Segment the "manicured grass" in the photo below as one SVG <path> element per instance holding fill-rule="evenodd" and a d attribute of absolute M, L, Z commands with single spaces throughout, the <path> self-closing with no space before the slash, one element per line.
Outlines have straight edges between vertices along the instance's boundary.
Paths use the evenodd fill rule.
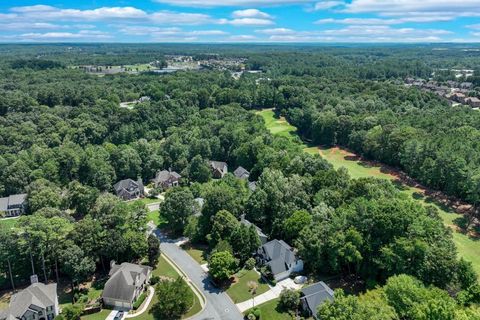
<path fill-rule="evenodd" d="M 79 319 L 84 320 L 105 320 L 112 310 L 108 309 L 103 309 L 99 312 L 88 315 L 83 316 Z"/>
<path fill-rule="evenodd" d="M 258 310 L 259 308 L 261 312 L 261 319 L 276 320 L 292 320 L 292 316 L 285 312 L 281 312 L 278 307 L 279 299 L 277 298 L 278 299 L 271 300 L 265 303 L 258 306 Z M 248 309 L 244 314 L 248 314 Z"/>
<path fill-rule="evenodd" d="M 453 221 L 461 216 L 454 213 L 448 208 L 423 196 L 420 189 L 402 184 L 397 186 L 406 194 L 424 205 L 431 205 L 437 208 L 445 224 L 455 230 L 453 234 L 453 239 L 457 247 L 459 257 L 463 257 L 466 260 L 472 262 L 475 271 L 480 275 L 480 255 L 477 253 L 480 252 L 480 239 L 474 239 L 460 232 Z M 394 175 L 387 172 L 382 172 L 380 165 L 371 165 L 357 159 L 354 154 L 338 147 L 332 148 L 327 148 L 306 146 L 303 143 L 304 151 L 313 154 L 319 154 L 336 168 L 345 167 L 353 178 L 369 177 L 384 178 L 392 181 L 397 179 Z M 285 132 L 291 134 L 296 132 L 295 128 L 287 123 L 280 122 L 274 118 L 274 111 L 267 109 L 258 113 L 265 119 L 266 126 L 273 134 L 278 135 Z M 279 129 L 280 124 L 284 129 Z"/>
<path fill-rule="evenodd" d="M 142 203 L 146 205 L 148 204 L 162 202 L 162 200 L 157 198 L 142 198 L 140 199 L 139 199 L 131 201 L 131 203 L 135 202 Z"/>
<path fill-rule="evenodd" d="M 167 262 L 163 256 L 161 256 L 155 270 L 153 270 L 152 274 L 158 276 L 162 276 L 169 277 L 175 279 L 180 276 L 172 266 Z M 160 319 L 155 319 L 152 313 L 152 307 L 158 302 L 158 298 L 156 292 L 146 311 L 142 314 L 137 317 L 134 317 L 134 319 L 139 320 L 162 320 Z M 201 304 L 198 298 L 194 292 L 190 289 L 191 294 L 193 298 L 192 305 L 188 312 L 182 318 L 187 318 L 196 314 L 201 310 Z"/>
<path fill-rule="evenodd" d="M 253 297 L 249 291 L 248 284 L 251 281 L 255 281 L 258 285 L 255 296 L 257 296 L 269 290 L 269 286 L 263 281 L 258 273 L 254 270 L 242 270 L 237 274 L 238 278 L 238 282 L 230 286 L 226 291 L 227 293 L 235 303 L 239 303 L 250 299 Z M 268 317 L 264 319 L 269 319 Z"/>
<path fill-rule="evenodd" d="M 8 228 L 14 228 L 16 225 L 18 221 L 18 218 L 13 218 L 15 219 L 8 218 L 10 219 L 0 219 L 0 225 L 6 226 Z"/>
<path fill-rule="evenodd" d="M 169 277 L 174 279 L 178 277 L 179 275 L 175 269 L 169 264 L 163 256 L 161 256 L 158 263 L 156 267 L 152 272 L 152 275 Z"/>
<path fill-rule="evenodd" d="M 262 116 L 265 122 L 267 127 L 272 134 L 287 137 L 295 137 L 297 129 L 293 126 L 289 124 L 286 120 L 282 118 L 280 119 L 276 118 L 274 111 L 270 109 L 266 109 L 257 113 Z"/>
<path fill-rule="evenodd" d="M 156 211 L 148 212 L 147 215 L 147 221 L 153 221 L 156 226 L 159 227 L 160 227 L 166 224 L 167 222 L 167 220 L 163 217 L 161 216 L 159 211 L 157 209 Z"/>
<path fill-rule="evenodd" d="M 194 245 L 188 243 L 182 246 L 183 251 L 184 250 L 196 261 L 201 265 L 207 263 L 207 247 L 200 246 Z"/>

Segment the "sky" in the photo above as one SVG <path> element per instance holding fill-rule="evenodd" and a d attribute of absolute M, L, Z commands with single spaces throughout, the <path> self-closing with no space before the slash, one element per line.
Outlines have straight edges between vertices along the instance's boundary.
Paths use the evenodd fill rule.
<path fill-rule="evenodd" d="M 6 0 L 0 0 L 0 42 L 183 42 L 243 42 L 274 43 L 278 42 L 359 43 L 404 42 L 408 43 L 465 42 L 480 42 L 480 0 L 283 0 L 94 0 Z"/>

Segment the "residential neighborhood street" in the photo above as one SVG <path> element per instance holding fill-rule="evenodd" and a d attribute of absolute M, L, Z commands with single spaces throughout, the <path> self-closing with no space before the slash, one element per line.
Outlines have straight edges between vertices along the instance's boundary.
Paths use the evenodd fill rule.
<path fill-rule="evenodd" d="M 171 260 L 183 271 L 196 287 L 200 290 L 206 299 L 206 304 L 204 310 L 189 319 L 196 320 L 242 320 L 243 316 L 233 302 L 226 293 L 215 287 L 211 284 L 208 276 L 199 264 L 177 245 L 175 244 L 175 240 L 170 239 L 163 235 L 157 228 L 154 232 L 161 241 L 161 252 L 167 256 Z"/>

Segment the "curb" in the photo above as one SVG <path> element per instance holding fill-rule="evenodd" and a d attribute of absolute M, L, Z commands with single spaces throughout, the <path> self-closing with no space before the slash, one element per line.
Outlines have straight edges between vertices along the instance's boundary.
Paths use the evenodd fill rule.
<path fill-rule="evenodd" d="M 188 318 L 182 320 L 187 320 L 192 318 L 205 310 L 206 304 L 206 298 L 203 294 L 197 287 L 186 275 L 176 264 L 170 257 L 164 253 L 163 252 L 163 256 L 168 263 L 181 275 L 184 280 L 186 280 L 187 285 L 192 288 L 196 296 L 198 297 L 202 307 L 200 311 L 194 315 Z"/>

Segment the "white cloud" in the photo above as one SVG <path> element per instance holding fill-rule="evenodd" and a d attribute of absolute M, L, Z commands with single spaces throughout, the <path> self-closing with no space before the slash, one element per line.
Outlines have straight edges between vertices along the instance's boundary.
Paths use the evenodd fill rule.
<path fill-rule="evenodd" d="M 445 0 L 424 0 L 420 1 L 416 0 L 397 0 L 393 1 L 377 0 L 352 0 L 351 4 L 347 4 L 344 12 L 353 13 L 377 13 L 386 16 L 420 16 L 425 15 L 429 16 L 442 15 L 446 14 L 451 17 L 466 16 L 480 16 L 480 1 L 476 0 L 463 0 L 459 1 Z"/>
<path fill-rule="evenodd" d="M 109 33 L 98 31 L 85 30 L 81 30 L 75 33 L 69 32 L 57 32 L 35 33 L 24 33 L 19 35 L 11 36 L 3 36 L 4 39 L 10 38 L 14 38 L 23 41 L 44 41 L 51 42 L 74 41 L 85 41 L 100 40 L 104 41 L 113 37 Z"/>
<path fill-rule="evenodd" d="M 172 5 L 180 6 L 203 7 L 213 7 L 236 6 L 273 6 L 294 4 L 311 3 L 319 0 L 225 0 L 221 1 L 215 0 L 155 0 L 155 2 L 164 3 Z"/>
<path fill-rule="evenodd" d="M 254 41 L 258 38 L 253 35 L 233 35 L 235 36 L 230 36 L 228 39 L 228 41 L 242 42 L 243 41 Z"/>
<path fill-rule="evenodd" d="M 219 22 L 222 24 L 229 24 L 235 26 L 264 26 L 273 25 L 274 23 L 273 21 L 269 19 L 249 18 L 238 18 L 240 19 L 235 19 L 229 20 L 223 19 Z"/>
<path fill-rule="evenodd" d="M 168 11 L 160 11 L 154 13 L 149 16 L 149 18 L 153 23 L 160 24 L 188 25 L 197 25 L 217 22 L 211 17 L 209 15 L 197 13 L 187 13 Z"/>
<path fill-rule="evenodd" d="M 320 2 L 317 2 L 315 5 L 313 10 L 325 10 L 337 7 L 346 4 L 342 1 L 324 1 Z"/>
<path fill-rule="evenodd" d="M 247 9 L 243 10 L 237 10 L 232 13 L 233 18 L 253 18 L 268 19 L 272 18 L 270 15 L 257 9 Z"/>
<path fill-rule="evenodd" d="M 31 18 L 37 20 L 59 20 L 63 21 L 67 20 L 80 21 L 94 21 L 114 19 L 140 19 L 145 18 L 149 15 L 145 11 L 132 7 L 103 7 L 89 10 L 69 9 L 61 9 L 56 7 L 43 5 L 36 5 L 32 6 L 14 7 L 9 10 L 18 16 L 15 17 L 26 19 Z"/>
<path fill-rule="evenodd" d="M 474 24 L 472 25 L 468 25 L 465 27 L 476 30 L 480 30 L 480 24 Z"/>
<path fill-rule="evenodd" d="M 334 18 L 321 19 L 315 22 L 315 24 L 332 24 L 365 25 L 390 25 L 408 23 L 413 22 L 424 23 L 428 22 L 449 21 L 453 19 L 453 17 L 441 16 L 434 16 L 430 17 L 420 16 L 418 17 L 399 18 L 393 19 L 371 18 L 355 18 L 333 19 Z"/>
<path fill-rule="evenodd" d="M 48 23 L 38 22 L 14 22 L 10 23 L 0 23 L 0 30 L 7 31 L 30 30 L 34 29 L 35 30 L 53 30 L 65 28 L 66 26 Z"/>
<path fill-rule="evenodd" d="M 265 29 L 255 30 L 256 33 L 270 35 L 291 35 L 297 33 L 294 30 L 286 28 L 273 28 L 271 29 Z"/>

